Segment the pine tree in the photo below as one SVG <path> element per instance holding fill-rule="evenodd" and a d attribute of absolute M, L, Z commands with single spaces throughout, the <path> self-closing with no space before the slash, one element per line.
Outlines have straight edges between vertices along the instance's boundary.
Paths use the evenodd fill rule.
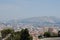
<path fill-rule="evenodd" d="M 30 35 L 28 29 L 22 29 L 21 31 L 20 40 L 32 40 L 33 39 Z"/>

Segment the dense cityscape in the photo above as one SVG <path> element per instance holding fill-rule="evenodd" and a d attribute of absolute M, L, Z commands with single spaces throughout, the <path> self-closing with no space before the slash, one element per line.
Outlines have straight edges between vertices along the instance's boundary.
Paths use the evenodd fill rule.
<path fill-rule="evenodd" d="M 58 24 L 58 21 L 56 25 L 56 21 L 53 23 L 54 20 L 50 18 L 50 20 L 48 20 L 49 17 L 46 18 L 45 16 L 44 18 L 41 19 L 39 19 L 39 21 L 37 21 L 38 20 L 38 17 L 37 20 L 34 18 L 35 20 L 33 21 L 33 19 L 30 18 L 28 22 L 27 21 L 25 22 L 24 21 L 22 22 L 21 21 L 19 22 L 17 20 L 13 22 L 13 21 L 11 22 L 11 21 L 5 23 L 0 23 L 0 31 L 4 30 L 4 29 L 13 29 L 14 30 L 14 32 L 18 32 L 18 31 L 21 31 L 22 29 L 26 29 L 27 27 L 28 30 L 30 35 L 33 37 L 33 40 L 40 40 L 41 38 L 45 38 L 45 37 L 60 37 L 59 35 L 60 35 L 60 25 Z M 11 35 L 11 34 L 7 34 L 7 39 L 9 37 L 9 35 Z M 5 37 L 4 38 L 2 38 L 2 35 L 1 36 L 2 39 L 5 39 Z M 38 25 L 39 22 L 42 22 Z M 43 19 L 46 19 L 46 20 L 43 20 Z M 56 18 L 55 20 L 57 20 Z M 1 32 L 0 34 L 2 34 Z M 43 21 L 40 20 L 43 20 Z M 30 20 L 32 20 L 30 21 Z M 46 21 L 47 20 L 47 21 Z M 59 21 L 60 22 L 60 21 Z M 48 23 L 48 24 L 47 23 Z"/>

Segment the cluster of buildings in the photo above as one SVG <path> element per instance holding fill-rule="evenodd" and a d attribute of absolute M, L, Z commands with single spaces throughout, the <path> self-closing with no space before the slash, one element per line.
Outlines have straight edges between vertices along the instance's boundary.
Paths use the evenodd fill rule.
<path fill-rule="evenodd" d="M 35 27 L 29 24 L 30 25 L 22 25 L 24 24 L 20 25 L 16 25 L 12 26 L 13 25 L 7 25 L 7 26 L 2 24 L 1 26 L 0 24 L 0 30 L 4 29 L 5 28 L 14 28 L 15 31 L 20 31 L 22 29 L 27 28 L 28 29 L 31 36 L 33 36 L 34 40 L 36 39 L 37 40 L 39 35 L 42 35 L 46 32 L 50 32 L 52 34 L 53 33 L 57 35 L 58 34 L 60 34 L 60 28 L 58 27 Z M 1 38 L 1 34 L 0 32 L 0 36 Z"/>
<path fill-rule="evenodd" d="M 58 27 L 40 27 L 42 28 L 38 28 L 34 30 L 30 31 L 30 34 L 33 36 L 34 40 L 37 39 L 38 40 L 38 36 L 40 35 L 44 35 L 45 32 L 50 32 L 52 36 L 54 35 L 58 35 L 59 34 L 60 36 L 60 28 Z"/>

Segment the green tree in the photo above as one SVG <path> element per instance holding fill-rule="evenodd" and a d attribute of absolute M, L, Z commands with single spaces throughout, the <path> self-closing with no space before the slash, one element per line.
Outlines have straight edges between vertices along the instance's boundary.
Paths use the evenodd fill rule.
<path fill-rule="evenodd" d="M 51 36 L 50 32 L 45 32 L 44 35 L 46 37 L 51 37 Z"/>
<path fill-rule="evenodd" d="M 20 31 L 18 31 L 14 33 L 15 37 L 14 35 L 15 40 L 20 40 Z"/>
<path fill-rule="evenodd" d="M 1 32 L 2 38 L 4 38 L 9 34 L 15 30 L 12 29 L 3 29 Z"/>
<path fill-rule="evenodd" d="M 30 35 L 28 29 L 22 29 L 21 31 L 20 40 L 33 40 L 33 39 Z"/>
<path fill-rule="evenodd" d="M 43 38 L 43 35 L 39 35 L 38 37 L 39 39 Z"/>
<path fill-rule="evenodd" d="M 10 37 L 9 37 L 5 40 L 33 40 L 33 39 L 30 35 L 28 29 L 22 29 L 21 31 L 13 32 L 11 33 Z"/>
<path fill-rule="evenodd" d="M 9 37 L 5 40 L 20 40 L 20 31 L 16 31 L 18 32 L 12 32 L 10 36 L 11 37 Z"/>
<path fill-rule="evenodd" d="M 60 31 L 58 31 L 58 37 L 60 37 Z"/>

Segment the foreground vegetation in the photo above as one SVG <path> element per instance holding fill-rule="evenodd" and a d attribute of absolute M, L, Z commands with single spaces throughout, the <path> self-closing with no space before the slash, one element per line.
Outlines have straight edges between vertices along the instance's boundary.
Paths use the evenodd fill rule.
<path fill-rule="evenodd" d="M 45 32 L 44 35 L 39 35 L 38 37 L 39 39 L 44 38 L 49 38 L 60 37 L 60 34 L 59 33 L 57 34 L 49 32 Z"/>
<path fill-rule="evenodd" d="M 2 37 L 3 38 L 5 38 L 7 35 L 12 34 L 7 38 L 4 40 L 33 40 L 32 36 L 30 36 L 28 29 L 23 29 L 20 31 L 14 32 L 14 30 L 12 29 L 5 29 L 1 31 Z"/>
<path fill-rule="evenodd" d="M 33 40 L 33 38 L 29 33 L 28 29 L 23 29 L 20 31 L 16 31 L 16 32 L 12 29 L 5 29 L 1 31 L 2 39 L 9 40 Z M 44 38 L 46 38 L 51 37 L 49 38 L 54 37 L 60 37 L 59 35 L 60 35 L 60 34 L 57 34 L 52 33 L 52 35 L 50 32 L 46 32 L 42 35 L 39 35 L 38 37 L 39 39 Z"/>

